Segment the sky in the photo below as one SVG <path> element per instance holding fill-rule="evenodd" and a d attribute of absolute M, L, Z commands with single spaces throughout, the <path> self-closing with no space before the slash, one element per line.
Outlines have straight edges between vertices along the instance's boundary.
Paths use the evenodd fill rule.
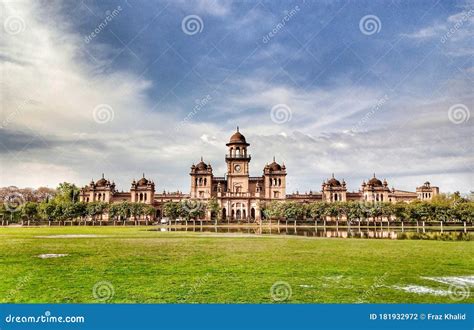
<path fill-rule="evenodd" d="M 215 177 L 225 175 L 226 143 L 239 125 L 249 144 L 251 176 L 262 176 L 263 167 L 274 158 L 287 166 L 287 193 L 320 190 L 322 182 L 332 175 L 347 182 L 349 191 L 357 191 L 363 181 L 375 175 L 397 189 L 412 191 L 427 180 L 444 192 L 472 192 L 474 180 L 473 138 L 474 80 L 474 1 L 215 1 L 211 0 L 143 1 L 0 1 L 0 102 L 0 186 L 36 187 L 43 186 L 56 187 L 59 182 L 67 181 L 83 186 L 105 174 L 120 190 L 129 191 L 131 180 L 140 178 L 143 173 L 156 184 L 156 191 L 190 191 L 190 167 L 202 158 L 212 165 Z"/>

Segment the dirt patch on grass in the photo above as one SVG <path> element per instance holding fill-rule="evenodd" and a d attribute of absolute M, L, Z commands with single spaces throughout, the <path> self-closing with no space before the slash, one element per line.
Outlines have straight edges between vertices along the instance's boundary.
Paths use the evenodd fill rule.
<path fill-rule="evenodd" d="M 422 277 L 422 278 L 441 283 L 449 285 L 470 286 L 474 286 L 474 276 L 453 276 L 449 277 Z"/>
<path fill-rule="evenodd" d="M 422 294 L 427 294 L 439 296 L 446 296 L 450 294 L 450 291 L 446 290 L 439 289 L 435 289 L 427 287 L 416 285 L 409 285 L 405 286 L 394 286 L 393 288 L 407 292 L 411 293 Z"/>
<path fill-rule="evenodd" d="M 109 237 L 105 235 L 83 234 L 66 234 L 64 235 L 55 235 L 37 236 L 34 237 L 38 238 L 100 238 Z"/>
<path fill-rule="evenodd" d="M 37 256 L 42 259 L 57 258 L 68 256 L 68 254 L 41 254 Z"/>
<path fill-rule="evenodd" d="M 420 277 L 423 279 L 436 282 L 450 286 L 449 289 L 444 289 L 432 288 L 425 286 L 415 285 L 397 286 L 393 286 L 394 289 L 400 290 L 411 293 L 422 294 L 428 294 L 438 296 L 449 296 L 456 300 L 457 295 L 461 294 L 459 293 L 455 292 L 458 290 L 462 290 L 461 295 L 462 294 L 468 297 L 470 292 L 469 286 L 470 287 L 474 286 L 474 276 L 451 276 L 447 277 Z M 461 298 L 465 296 L 460 296 Z"/>

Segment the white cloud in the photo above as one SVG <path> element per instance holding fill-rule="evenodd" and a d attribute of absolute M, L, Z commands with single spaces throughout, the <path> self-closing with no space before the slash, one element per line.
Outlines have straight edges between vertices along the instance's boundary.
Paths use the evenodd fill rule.
<path fill-rule="evenodd" d="M 441 24 L 437 25 L 426 27 L 412 33 L 405 34 L 401 34 L 404 36 L 410 38 L 418 39 L 422 39 L 433 38 L 440 35 L 440 33 L 446 30 L 446 25 L 444 24 Z"/>
<path fill-rule="evenodd" d="M 43 185 L 56 186 L 58 182 L 66 180 L 82 185 L 104 173 L 126 191 L 132 179 L 144 172 L 157 183 L 157 188 L 189 190 L 189 166 L 201 156 L 213 165 L 215 175 L 222 175 L 226 169 L 223 156 L 226 152 L 225 144 L 232 133 L 228 129 L 238 124 L 251 144 L 251 175 L 260 175 L 264 165 L 275 155 L 278 162 L 286 162 L 288 173 L 289 191 L 319 190 L 321 182 L 334 171 L 339 178 L 344 177 L 353 191 L 375 171 L 398 188 L 413 190 L 415 186 L 427 180 L 447 191 L 472 189 L 472 120 L 462 125 L 454 125 L 447 119 L 447 109 L 454 103 L 465 103 L 473 111 L 473 93 L 469 84 L 455 76 L 447 83 L 442 96 L 416 99 L 394 95 L 377 111 L 372 111 L 386 92 L 377 86 L 371 87 L 342 82 L 330 87 L 320 87 L 304 90 L 286 84 L 271 82 L 272 73 L 261 70 L 246 76 L 230 79 L 225 89 L 206 106 L 206 114 L 220 116 L 217 122 L 204 121 L 198 115 L 187 123 L 176 133 L 175 129 L 183 118 L 178 118 L 175 110 L 158 104 L 159 112 L 150 111 L 156 105 L 147 98 L 146 93 L 153 83 L 130 72 L 109 69 L 110 59 L 118 51 L 102 45 L 85 44 L 82 37 L 70 30 L 64 19 L 54 8 L 18 2 L 6 4 L 2 20 L 13 14 L 22 17 L 26 29 L 15 35 L 4 34 L 0 40 L 0 56 L 2 76 L 2 106 L 0 152 L 2 167 L 0 185 L 36 186 Z M 272 122 L 270 116 L 272 105 L 286 103 L 292 110 L 292 120 L 282 124 Z M 93 110 L 100 104 L 109 104 L 114 112 L 113 121 L 101 124 L 94 121 Z M 227 15 L 231 4 L 221 2 L 216 8 L 198 1 L 199 10 L 213 10 L 215 15 Z M 359 124 L 358 129 L 350 135 L 344 132 Z M 279 46 L 275 46 L 275 52 L 285 52 Z M 88 58 L 88 52 L 99 61 Z"/>
<path fill-rule="evenodd" d="M 437 38 L 443 44 L 447 44 L 448 51 L 453 50 L 453 54 L 461 47 L 470 49 L 471 52 L 464 52 L 463 56 L 470 55 L 472 51 L 472 38 L 474 35 L 474 9 L 466 4 L 460 12 L 448 16 L 444 22 L 438 22 L 432 25 L 420 29 L 411 33 L 403 33 L 402 36 L 420 41 L 433 39 Z M 468 42 L 464 45 L 462 44 Z"/>
<path fill-rule="evenodd" d="M 174 5 L 179 6 L 185 10 L 190 13 L 207 14 L 209 15 L 222 17 L 227 15 L 231 12 L 232 6 L 232 1 L 228 0 L 197 0 L 193 1 L 177 0 L 178 1 L 173 1 Z"/>

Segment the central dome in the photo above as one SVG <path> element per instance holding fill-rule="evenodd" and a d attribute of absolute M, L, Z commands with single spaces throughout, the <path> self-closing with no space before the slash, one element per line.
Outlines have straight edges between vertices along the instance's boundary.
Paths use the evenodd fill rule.
<path fill-rule="evenodd" d="M 376 178 L 374 174 L 374 177 L 372 178 L 368 181 L 368 185 L 375 186 L 375 187 L 379 187 L 383 186 L 383 185 L 382 181 Z"/>
<path fill-rule="evenodd" d="M 99 187 L 102 187 L 107 185 L 108 183 L 108 179 L 107 181 L 104 177 L 104 174 L 102 174 L 102 178 L 97 181 L 95 185 Z"/>
<path fill-rule="evenodd" d="M 282 169 L 280 165 L 274 161 L 269 165 L 269 166 L 272 171 L 281 171 Z"/>
<path fill-rule="evenodd" d="M 96 182 L 96 186 L 105 186 L 107 184 L 107 180 L 106 180 L 103 178 L 102 178 Z"/>
<path fill-rule="evenodd" d="M 237 130 L 230 138 L 229 143 L 227 143 L 227 145 L 236 144 L 242 144 L 249 145 L 246 141 L 245 136 L 243 135 L 239 132 L 239 128 L 237 126 Z"/>
<path fill-rule="evenodd" d="M 333 177 L 334 178 L 329 179 L 327 183 L 331 186 L 336 187 L 340 187 L 341 185 L 341 184 L 338 180 Z"/>
<path fill-rule="evenodd" d="M 199 170 L 207 170 L 208 167 L 207 164 L 206 164 L 202 161 L 196 165 L 196 168 Z"/>
<path fill-rule="evenodd" d="M 138 182 L 137 184 L 142 186 L 143 185 L 147 185 L 149 181 L 144 177 L 142 177 Z"/>

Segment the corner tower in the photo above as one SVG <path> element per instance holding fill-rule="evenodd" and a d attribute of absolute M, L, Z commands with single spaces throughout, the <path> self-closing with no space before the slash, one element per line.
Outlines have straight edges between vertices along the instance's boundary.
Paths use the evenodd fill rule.
<path fill-rule="evenodd" d="M 323 201 L 330 202 L 347 201 L 346 192 L 347 194 L 346 184 L 343 179 L 342 183 L 334 177 L 334 174 L 332 174 L 332 177 L 324 182 L 323 181 L 322 188 L 322 197 Z"/>
<path fill-rule="evenodd" d="M 190 174 L 191 178 L 191 198 L 197 198 L 204 199 L 210 198 L 212 193 L 211 190 L 213 178 L 212 166 L 210 164 L 206 164 L 201 156 L 201 161 L 196 165 L 192 165 Z"/>
<path fill-rule="evenodd" d="M 286 169 L 285 164 L 281 165 L 276 162 L 274 157 L 272 163 L 265 166 L 263 172 L 265 192 L 265 198 L 270 199 L 286 199 Z"/>

